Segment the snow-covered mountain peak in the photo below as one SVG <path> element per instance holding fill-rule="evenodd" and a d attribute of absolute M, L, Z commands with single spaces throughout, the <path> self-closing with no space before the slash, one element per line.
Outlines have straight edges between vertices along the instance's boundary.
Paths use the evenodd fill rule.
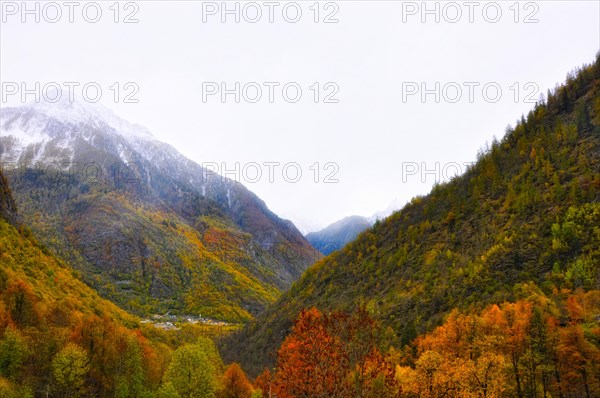
<path fill-rule="evenodd" d="M 69 94 L 63 92 L 56 101 L 43 100 L 37 101 L 33 101 L 25 105 L 24 108 L 33 110 L 48 117 L 64 123 L 68 123 L 76 125 L 81 124 L 87 124 L 95 127 L 99 127 L 103 124 L 111 127 L 126 138 L 137 138 L 152 139 L 154 138 L 150 131 L 142 126 L 131 123 L 117 115 L 111 110 L 99 103 L 93 103 L 81 98 L 69 98 Z M 51 98 L 55 98 L 58 96 L 52 95 L 47 96 Z"/>
<path fill-rule="evenodd" d="M 94 146 L 94 139 L 100 135 L 107 137 L 120 137 L 121 139 L 105 141 L 117 149 L 117 154 L 125 162 L 130 162 L 132 151 L 147 151 L 146 148 L 153 148 L 158 142 L 146 128 L 128 121 L 118 116 L 111 110 L 99 103 L 92 103 L 82 98 L 69 98 L 68 92 L 63 95 L 47 95 L 45 100 L 33 101 L 19 107 L 3 108 L 0 112 L 0 161 L 21 162 L 32 165 L 40 161 L 57 161 L 72 162 L 82 141 Z"/>

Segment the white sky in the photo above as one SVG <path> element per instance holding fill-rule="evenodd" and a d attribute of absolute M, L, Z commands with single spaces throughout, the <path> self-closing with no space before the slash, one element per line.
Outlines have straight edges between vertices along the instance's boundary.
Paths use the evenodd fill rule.
<path fill-rule="evenodd" d="M 407 175 L 407 162 L 425 163 L 430 170 L 439 162 L 438 179 L 455 172 L 448 164 L 474 161 L 478 148 L 504 134 L 504 129 L 534 105 L 523 100 L 538 87 L 541 93 L 563 81 L 567 72 L 593 59 L 600 46 L 600 9 L 598 1 L 526 1 L 476 2 L 470 24 L 468 4 L 439 2 L 440 23 L 431 15 L 421 22 L 422 2 L 393 1 L 342 1 L 318 3 L 321 20 L 334 10 L 339 23 L 314 23 L 313 2 L 298 2 L 303 15 L 297 24 L 286 22 L 282 15 L 283 1 L 275 8 L 273 24 L 268 21 L 269 6 L 257 1 L 264 15 L 258 23 L 234 22 L 232 15 L 222 24 L 220 14 L 203 16 L 203 7 L 221 6 L 221 2 L 155 1 L 120 2 L 120 21 L 135 9 L 138 23 L 114 23 L 113 1 L 99 2 L 103 15 L 97 24 L 86 22 L 82 16 L 83 1 L 73 12 L 74 23 L 69 23 L 68 6 L 56 1 L 63 14 L 58 23 L 49 23 L 57 9 L 41 3 L 39 24 L 31 14 L 21 22 L 21 2 L 1 1 L 0 81 L 26 84 L 56 82 L 98 82 L 104 91 L 100 101 L 125 118 L 148 127 L 156 137 L 171 144 L 196 162 L 224 162 L 229 169 L 253 162 L 263 165 L 260 182 L 241 181 L 282 217 L 291 219 L 306 229 L 316 229 L 351 214 L 370 215 L 387 207 L 395 198 L 403 202 L 429 191 L 436 176 Z M 235 82 L 278 82 L 273 103 L 268 102 L 268 88 L 263 86 L 263 98 L 257 103 L 235 103 L 231 94 L 223 104 L 217 95 L 202 101 L 203 82 L 226 82 L 231 89 Z M 403 83 L 447 84 L 447 97 L 454 97 L 456 84 L 462 87 L 462 99 L 454 103 L 428 95 L 423 103 L 418 94 L 403 100 Z M 115 82 L 134 82 L 139 88 L 137 104 L 114 102 L 110 86 Z M 303 97 L 296 103 L 285 102 L 280 87 L 289 82 L 299 83 Z M 283 165 L 294 162 L 301 166 L 302 177 L 299 183 L 286 182 L 282 175 Z M 482 85 L 495 83 L 503 90 L 499 102 L 491 103 L 482 96 Z M 338 103 L 322 103 L 323 96 L 332 90 L 322 88 L 329 81 L 339 86 Z M 323 169 L 328 162 L 337 164 L 336 183 L 323 183 L 325 176 L 335 168 Z M 3 98 L 0 106 L 19 106 L 22 100 L 16 95 Z M 311 86 L 318 81 L 321 86 L 321 101 L 314 104 Z M 279 162 L 271 184 L 265 162 Z M 471 103 L 466 82 L 478 83 Z M 321 171 L 316 184 L 311 166 L 318 161 Z M 495 17 L 496 4 L 503 12 L 498 23 L 485 21 Z M 463 15 L 455 24 L 447 21 L 456 17 L 457 4 Z M 294 5 L 288 5 L 288 18 L 294 18 Z M 246 168 L 250 179 L 255 177 L 255 169 Z M 294 168 L 289 168 L 287 178 L 295 177 Z M 94 8 L 88 8 L 88 18 L 94 18 Z M 256 10 L 246 7 L 250 19 Z M 523 23 L 526 16 L 538 23 Z M 496 94 L 493 87 L 487 91 L 491 98 Z M 520 99 L 514 98 L 518 86 Z M 519 22 L 514 21 L 516 8 Z"/>

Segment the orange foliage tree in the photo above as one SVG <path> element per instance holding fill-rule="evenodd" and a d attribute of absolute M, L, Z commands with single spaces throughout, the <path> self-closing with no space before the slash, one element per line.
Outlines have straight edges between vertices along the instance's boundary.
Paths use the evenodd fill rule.
<path fill-rule="evenodd" d="M 274 379 L 273 388 L 279 398 L 296 397 L 385 397 L 395 384 L 394 369 L 379 352 L 377 345 L 376 325 L 365 309 L 359 309 L 352 315 L 336 312 L 325 314 L 314 308 L 301 312 L 290 335 L 286 338 L 278 352 L 277 368 Z"/>
<path fill-rule="evenodd" d="M 222 390 L 219 394 L 220 398 L 250 398 L 253 392 L 253 388 L 242 368 L 237 363 L 233 363 L 228 367 L 223 376 Z"/>

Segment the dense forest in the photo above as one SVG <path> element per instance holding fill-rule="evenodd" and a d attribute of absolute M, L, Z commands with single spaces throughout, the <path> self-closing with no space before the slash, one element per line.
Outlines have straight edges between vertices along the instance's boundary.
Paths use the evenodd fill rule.
<path fill-rule="evenodd" d="M 282 398 L 303 397 L 370 397 L 375 398 L 398 397 L 595 397 L 600 396 L 600 291 L 557 291 L 550 298 L 532 284 L 522 287 L 530 296 L 513 303 L 507 302 L 489 306 L 480 312 L 453 310 L 442 325 L 416 339 L 411 345 L 399 349 L 386 345 L 390 333 L 373 320 L 366 309 L 360 308 L 350 314 L 338 312 L 323 313 L 316 309 L 303 310 L 278 351 L 275 372 L 266 369 L 256 378 L 256 387 Z"/>
<path fill-rule="evenodd" d="M 486 305 L 517 301 L 527 297 L 522 287 L 534 283 L 544 294 L 552 295 L 554 290 L 599 289 L 600 239 L 600 110 L 600 59 L 568 75 L 566 83 L 548 92 L 547 97 L 512 127 L 507 128 L 505 136 L 482 150 L 476 163 L 462 175 L 447 183 L 435 186 L 429 195 L 415 198 L 401 210 L 367 230 L 343 249 L 316 263 L 273 306 L 222 345 L 225 359 L 241 362 L 250 374 L 255 375 L 266 366 L 273 367 L 276 350 L 286 337 L 298 313 L 306 308 L 315 307 L 323 311 L 338 310 L 350 312 L 358 305 L 364 305 L 384 327 L 391 330 L 390 342 L 397 347 L 403 347 L 441 324 L 454 309 L 482 311 Z"/>

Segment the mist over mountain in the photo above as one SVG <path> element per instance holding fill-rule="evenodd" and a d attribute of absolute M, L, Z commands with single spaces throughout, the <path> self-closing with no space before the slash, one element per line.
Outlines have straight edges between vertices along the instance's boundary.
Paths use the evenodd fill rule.
<path fill-rule="evenodd" d="M 388 205 L 386 209 L 376 212 L 367 219 L 373 224 L 378 220 L 383 220 L 402 208 L 407 204 L 405 201 L 401 201 L 400 199 L 396 198 Z"/>
<path fill-rule="evenodd" d="M 147 129 L 124 120 L 102 105 L 64 99 L 56 103 L 35 103 L 13 108 L 2 108 L 0 115 L 0 160 L 13 188 L 15 199 L 25 221 L 43 242 L 69 261 L 83 274 L 86 281 L 103 295 L 129 310 L 139 313 L 185 311 L 231 320 L 247 320 L 271 302 L 320 256 L 291 222 L 282 219 L 269 210 L 263 201 L 239 183 L 210 172 L 180 154 L 171 146 L 155 139 Z"/>
<path fill-rule="evenodd" d="M 330 225 L 319 231 L 308 233 L 305 237 L 315 248 L 325 255 L 341 249 L 348 243 L 356 238 L 363 231 L 372 226 L 372 222 L 365 217 L 359 216 L 349 216 Z"/>

